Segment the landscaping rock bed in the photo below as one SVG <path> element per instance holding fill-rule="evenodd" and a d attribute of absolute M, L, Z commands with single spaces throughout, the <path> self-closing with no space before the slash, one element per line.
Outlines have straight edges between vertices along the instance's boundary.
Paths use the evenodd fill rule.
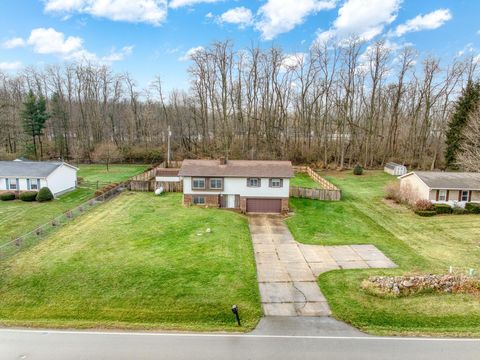
<path fill-rule="evenodd" d="M 420 293 L 431 292 L 454 293 L 468 293 L 480 295 L 480 278 L 455 274 L 434 275 L 429 274 L 427 275 L 397 276 L 398 277 L 375 276 L 365 280 L 362 283 L 362 288 L 376 295 L 383 295 L 399 297 L 412 295 Z"/>

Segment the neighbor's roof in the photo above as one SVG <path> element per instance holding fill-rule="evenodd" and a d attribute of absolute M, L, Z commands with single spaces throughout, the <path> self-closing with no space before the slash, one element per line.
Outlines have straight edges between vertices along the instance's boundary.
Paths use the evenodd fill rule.
<path fill-rule="evenodd" d="M 65 163 L 59 162 L 44 162 L 22 161 L 0 161 L 0 177 L 33 177 L 44 178 L 51 174 L 55 170 L 63 164 L 72 168 L 79 170 L 77 168 Z"/>
<path fill-rule="evenodd" d="M 179 174 L 181 176 L 234 177 L 267 177 L 290 178 L 294 176 L 294 173 L 292 165 L 290 161 L 272 161 L 250 160 L 228 160 L 225 165 L 220 165 L 220 160 L 184 160 L 181 168 Z"/>
<path fill-rule="evenodd" d="M 434 189 L 470 190 L 480 190 L 480 173 L 464 172 L 450 172 L 418 171 L 409 173 L 400 177 L 401 178 L 412 175 L 412 174 L 418 176 L 429 188 Z"/>
<path fill-rule="evenodd" d="M 394 169 L 397 167 L 404 167 L 403 165 L 392 162 L 390 162 L 386 164 L 385 167 L 393 170 Z"/>
<path fill-rule="evenodd" d="M 156 170 L 156 176 L 159 177 L 177 177 L 180 169 L 176 168 L 161 168 Z"/>

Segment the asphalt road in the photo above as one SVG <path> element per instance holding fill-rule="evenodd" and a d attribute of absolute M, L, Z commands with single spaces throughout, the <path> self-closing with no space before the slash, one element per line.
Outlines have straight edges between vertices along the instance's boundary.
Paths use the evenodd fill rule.
<path fill-rule="evenodd" d="M 152 333 L 132 333 L 25 330 L 1 329 L 0 334 L 0 359 L 44 359 L 48 360 L 67 359 L 170 359 L 206 359 L 210 360 L 221 359 L 317 359 L 383 359 L 433 359 L 437 360 L 446 359 L 464 360 L 480 358 L 480 340 L 459 339 L 394 338 L 343 336 L 332 337 L 321 336 L 242 335 Z"/>

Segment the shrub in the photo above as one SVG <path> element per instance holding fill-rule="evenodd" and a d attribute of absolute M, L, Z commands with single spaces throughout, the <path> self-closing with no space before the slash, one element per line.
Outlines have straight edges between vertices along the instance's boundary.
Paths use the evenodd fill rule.
<path fill-rule="evenodd" d="M 24 192 L 19 195 L 19 199 L 26 202 L 31 202 L 36 201 L 36 200 L 38 193 L 37 191 L 26 191 L 28 192 Z"/>
<path fill-rule="evenodd" d="M 101 190 L 96 190 L 94 194 L 94 197 L 97 197 L 103 195 L 104 192 Z"/>
<path fill-rule="evenodd" d="M 37 195 L 36 200 L 40 202 L 44 202 L 53 200 L 54 198 L 54 197 L 51 191 L 48 187 L 44 187 L 42 188 L 41 188 Z"/>
<path fill-rule="evenodd" d="M 434 206 L 432 202 L 428 200 L 420 199 L 415 202 L 414 209 L 417 211 L 434 211 Z"/>
<path fill-rule="evenodd" d="M 400 187 L 400 183 L 397 181 L 392 181 L 394 182 L 389 182 L 385 187 L 385 198 L 391 200 L 396 201 L 394 202 L 400 203 L 401 201 Z"/>
<path fill-rule="evenodd" d="M 465 210 L 469 212 L 469 213 L 476 214 L 480 214 L 480 204 L 478 203 L 466 203 L 465 206 Z"/>
<path fill-rule="evenodd" d="M 85 180 L 84 179 L 83 177 L 77 177 L 77 184 L 79 185 L 83 184 Z"/>
<path fill-rule="evenodd" d="M 456 207 L 452 209 L 453 214 L 458 215 L 464 215 L 469 213 L 468 210 L 465 209 L 460 207 Z"/>
<path fill-rule="evenodd" d="M 436 211 L 432 210 L 416 210 L 415 213 L 420 216 L 424 217 L 428 217 L 435 216 L 437 214 Z"/>
<path fill-rule="evenodd" d="M 362 166 L 359 164 L 357 164 L 354 168 L 353 170 L 353 174 L 356 175 L 361 175 L 363 174 L 363 170 L 364 170 Z"/>
<path fill-rule="evenodd" d="M 8 201 L 15 200 L 16 196 L 15 193 L 11 192 L 6 193 L 0 194 L 0 200 L 3 201 Z"/>
<path fill-rule="evenodd" d="M 452 207 L 450 205 L 446 204 L 436 204 L 435 203 L 434 208 L 437 214 L 451 214 L 453 211 Z"/>

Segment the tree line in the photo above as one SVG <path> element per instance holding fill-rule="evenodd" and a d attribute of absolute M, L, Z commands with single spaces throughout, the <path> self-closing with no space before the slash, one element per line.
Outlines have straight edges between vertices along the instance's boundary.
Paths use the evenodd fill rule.
<path fill-rule="evenodd" d="M 350 167 L 358 163 L 370 168 L 380 166 L 391 160 L 421 168 L 441 168 L 445 166 L 446 136 L 462 90 L 478 78 L 477 60 L 472 57 L 455 58 L 445 62 L 434 56 L 421 56 L 411 47 L 398 48 L 383 39 L 369 45 L 354 36 L 345 41 L 314 44 L 307 53 L 288 54 L 278 47 L 263 49 L 254 46 L 238 50 L 231 41 L 217 42 L 192 54 L 188 71 L 191 88 L 164 93 L 160 77 L 155 77 L 148 87 L 143 88 L 127 73 L 116 73 L 107 66 L 84 63 L 46 66 L 42 69 L 28 68 L 16 75 L 0 74 L 0 158 L 12 158 L 20 155 L 40 159 L 66 159 L 76 161 L 159 161 L 165 158 L 169 126 L 172 131 L 172 148 L 175 159 L 226 156 L 230 158 L 263 159 L 289 159 L 299 163 L 315 163 L 319 166 Z"/>

